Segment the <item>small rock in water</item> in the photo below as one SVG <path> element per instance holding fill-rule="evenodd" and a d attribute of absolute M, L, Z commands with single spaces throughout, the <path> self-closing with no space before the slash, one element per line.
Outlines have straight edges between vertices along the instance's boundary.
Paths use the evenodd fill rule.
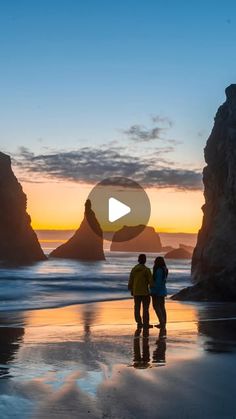
<path fill-rule="evenodd" d="M 187 249 L 181 248 L 177 248 L 172 250 L 165 255 L 165 258 L 170 259 L 191 259 L 191 253 L 186 250 Z"/>
<path fill-rule="evenodd" d="M 152 226 L 138 225 L 136 226 L 123 226 L 118 232 L 114 233 L 113 240 L 111 244 L 111 251 L 142 252 L 160 252 L 162 248 L 161 241 L 159 235 Z"/>

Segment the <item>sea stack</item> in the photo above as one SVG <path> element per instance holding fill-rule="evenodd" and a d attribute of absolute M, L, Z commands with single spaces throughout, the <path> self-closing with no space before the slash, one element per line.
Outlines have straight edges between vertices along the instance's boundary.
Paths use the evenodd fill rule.
<path fill-rule="evenodd" d="M 73 259 L 77 260 L 92 261 L 105 260 L 103 248 L 103 233 L 95 214 L 91 207 L 91 200 L 86 200 L 85 207 L 84 218 L 79 228 L 76 232 L 71 239 L 70 239 L 64 244 L 60 246 L 51 253 L 50 256 L 57 258 Z"/>
<path fill-rule="evenodd" d="M 180 248 L 174 249 L 170 251 L 165 254 L 165 258 L 170 259 L 191 259 L 192 256 L 190 252 L 189 252 L 184 248 L 178 247 Z"/>
<path fill-rule="evenodd" d="M 113 239 L 110 250 L 112 251 L 135 252 L 160 252 L 162 249 L 161 241 L 159 236 L 156 232 L 154 228 L 149 226 L 137 225 L 139 226 L 124 226 L 114 234 Z M 129 239 L 133 236 L 134 238 Z"/>
<path fill-rule="evenodd" d="M 205 148 L 205 160 L 207 164 L 203 171 L 203 176 L 205 203 L 202 208 L 203 212 L 203 219 L 202 226 L 199 232 L 196 246 L 193 253 L 192 264 L 192 277 L 195 285 L 181 291 L 173 298 L 185 300 L 230 301 L 236 301 L 236 84 L 233 84 L 226 88 L 226 102 L 219 108 L 215 118 L 215 123 L 212 131 Z"/>
<path fill-rule="evenodd" d="M 23 264 L 33 263 L 32 262 L 45 260 L 46 258 L 41 248 L 37 237 L 31 226 L 31 219 L 26 211 L 27 205 L 27 198 L 13 172 L 11 166 L 11 160 L 9 156 L 0 152 L 0 261 L 4 263 Z"/>

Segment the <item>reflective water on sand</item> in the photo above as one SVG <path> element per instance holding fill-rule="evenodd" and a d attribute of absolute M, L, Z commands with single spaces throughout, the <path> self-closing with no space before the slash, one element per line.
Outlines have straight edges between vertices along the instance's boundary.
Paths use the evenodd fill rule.
<path fill-rule="evenodd" d="M 127 300 L 74 306 L 56 309 L 0 313 L 0 418 L 32 418 L 50 417 L 65 418 L 72 417 L 85 418 L 88 414 L 94 418 L 141 418 L 144 414 L 148 418 L 156 418 L 156 407 L 163 417 L 198 417 L 202 411 L 208 417 L 215 417 L 217 401 L 222 409 L 227 400 L 227 405 L 223 410 L 231 413 L 234 406 L 229 394 L 235 386 L 235 374 L 234 359 L 236 348 L 236 312 L 234 304 L 184 304 L 168 300 L 168 339 L 159 339 L 157 328 L 150 329 L 149 336 L 136 337 L 133 319 L 133 300 Z M 222 389 L 222 380 L 227 373 L 227 382 Z M 206 401 L 204 396 L 210 387 L 211 391 Z M 151 316 L 152 322 L 157 322 L 152 311 Z M 176 408 L 179 412 L 179 416 L 174 415 Z M 221 412 L 217 405 L 217 412 Z"/>

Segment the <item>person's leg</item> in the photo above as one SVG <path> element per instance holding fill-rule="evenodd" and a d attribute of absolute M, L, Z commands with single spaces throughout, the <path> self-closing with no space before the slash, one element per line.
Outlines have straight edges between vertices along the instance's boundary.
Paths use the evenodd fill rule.
<path fill-rule="evenodd" d="M 156 295 L 152 295 L 151 299 L 152 297 L 152 302 L 153 308 L 157 316 L 157 296 Z"/>
<path fill-rule="evenodd" d="M 161 306 L 163 315 L 163 319 L 166 326 L 167 318 L 167 317 L 165 305 L 165 297 L 162 297 Z"/>
<path fill-rule="evenodd" d="M 143 324 L 145 328 L 149 327 L 149 310 L 150 300 L 150 296 L 148 295 L 142 297 L 143 313 Z"/>
<path fill-rule="evenodd" d="M 163 311 L 161 305 L 161 299 L 164 297 L 154 296 L 156 295 L 152 296 L 153 300 L 153 307 L 159 320 L 161 329 L 162 328 L 165 327 L 165 319 L 163 313 Z"/>
<path fill-rule="evenodd" d="M 141 317 L 140 312 L 142 297 L 140 296 L 134 296 L 134 314 L 135 320 L 136 322 L 138 327 L 142 327 L 142 321 Z"/>
<path fill-rule="evenodd" d="M 162 315 L 163 323 L 161 323 L 160 334 L 160 338 L 162 337 L 166 337 L 166 317 L 165 302 L 165 298 L 164 296 L 160 296 L 159 298 L 158 296 L 159 305 Z"/>
<path fill-rule="evenodd" d="M 158 306 L 160 307 L 161 315 L 163 320 L 163 324 L 166 325 L 166 318 L 167 318 L 165 306 L 165 297 L 163 296 L 159 296 L 157 297 L 158 301 Z"/>

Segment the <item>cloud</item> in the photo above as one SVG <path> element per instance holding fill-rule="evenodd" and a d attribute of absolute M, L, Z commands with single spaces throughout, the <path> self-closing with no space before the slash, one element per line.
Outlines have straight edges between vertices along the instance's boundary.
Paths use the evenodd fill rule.
<path fill-rule="evenodd" d="M 152 122 L 155 123 L 159 123 L 167 125 L 168 127 L 172 127 L 174 124 L 172 120 L 168 117 L 164 117 L 159 115 L 152 115 L 151 118 Z"/>
<path fill-rule="evenodd" d="M 140 125 L 136 124 L 138 125 L 133 125 L 128 129 L 123 131 L 125 135 L 127 135 L 130 140 L 138 142 L 148 142 L 154 140 L 161 139 L 161 133 L 163 132 L 164 128 L 156 127 L 149 129 L 144 126 Z"/>
<path fill-rule="evenodd" d="M 146 173 L 143 178 L 143 183 L 146 184 L 156 185 L 159 187 L 170 187 L 178 189 L 188 189 L 197 190 L 202 189 L 202 184 L 201 180 L 202 178 L 201 174 L 197 171 L 191 170 L 187 170 L 175 168 L 161 168 L 159 169 L 149 169 Z"/>
<path fill-rule="evenodd" d="M 184 169 L 175 167 L 173 163 L 165 159 L 165 154 L 169 152 L 171 148 L 156 148 L 156 152 L 140 156 L 132 154 L 122 147 L 108 147 L 102 146 L 98 147 L 83 147 L 77 150 L 67 151 L 61 151 L 43 154 L 35 154 L 25 148 L 21 148 L 15 157 L 14 162 L 22 174 L 24 181 L 27 177 L 32 181 L 40 182 L 44 178 L 60 181 L 70 181 L 82 183 L 94 184 L 106 178 L 113 176 L 121 176 L 130 178 L 139 183 L 145 187 L 167 187 L 185 190 L 198 190 L 202 189 L 201 174 L 199 170 Z"/>
<path fill-rule="evenodd" d="M 137 142 L 148 142 L 156 140 L 162 140 L 160 141 L 170 142 L 177 145 L 177 141 L 173 140 L 165 139 L 165 132 L 173 126 L 173 122 L 170 118 L 157 115 L 151 115 L 151 124 L 155 126 L 147 127 L 140 124 L 135 124 L 127 129 L 122 131 L 128 138 L 129 140 Z"/>

